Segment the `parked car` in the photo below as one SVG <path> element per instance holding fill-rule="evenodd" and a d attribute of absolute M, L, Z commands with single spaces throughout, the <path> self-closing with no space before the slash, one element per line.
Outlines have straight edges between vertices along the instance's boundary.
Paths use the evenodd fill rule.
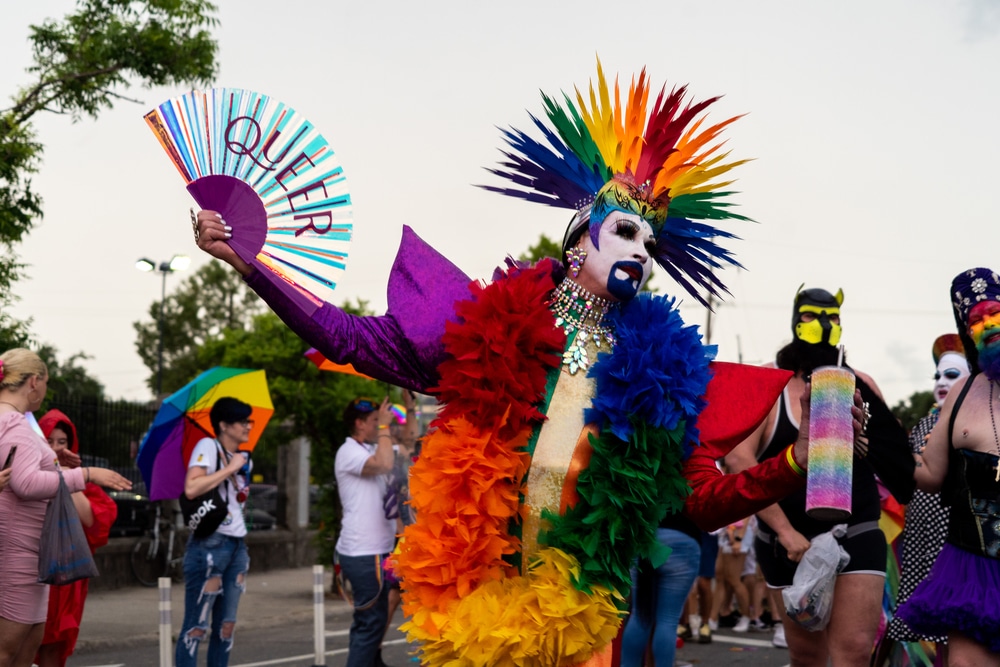
<path fill-rule="evenodd" d="M 142 535 L 151 524 L 153 509 L 151 501 L 145 494 L 145 485 L 141 484 L 135 485 L 131 491 L 106 491 L 118 507 L 118 515 L 110 530 L 110 535 L 114 537 L 135 536 Z"/>

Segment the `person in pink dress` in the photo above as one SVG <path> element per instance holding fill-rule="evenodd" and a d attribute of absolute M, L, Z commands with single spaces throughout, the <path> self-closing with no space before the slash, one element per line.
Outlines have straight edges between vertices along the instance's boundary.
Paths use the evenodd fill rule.
<path fill-rule="evenodd" d="M 59 466 L 56 454 L 41 436 L 32 429 L 24 414 L 38 409 L 46 395 L 48 376 L 47 366 L 34 352 L 17 347 L 0 355 L 0 462 L 10 461 L 10 482 L 0 493 L 0 645 L 0 667 L 27 667 L 31 665 L 43 635 L 48 605 L 48 586 L 37 582 L 39 544 L 48 501 L 55 496 L 59 488 Z M 130 481 L 111 470 L 91 466 L 62 471 L 69 491 L 82 491 L 88 482 L 119 490 L 132 488 Z"/>
<path fill-rule="evenodd" d="M 66 585 L 50 587 L 48 611 L 43 639 L 34 662 L 40 667 L 63 667 L 74 649 L 79 633 L 86 598 L 89 588 L 89 580 L 85 578 Z M 111 528 L 117 516 L 117 505 L 97 484 L 87 483 L 83 492 L 73 494 L 73 501 L 79 515 L 91 553 L 107 544 Z M 45 413 L 39 420 L 39 425 L 51 448 L 58 454 L 67 449 L 79 454 L 79 440 L 75 425 L 62 411 L 53 409 Z M 65 467 L 74 468 L 78 466 L 70 464 Z"/>

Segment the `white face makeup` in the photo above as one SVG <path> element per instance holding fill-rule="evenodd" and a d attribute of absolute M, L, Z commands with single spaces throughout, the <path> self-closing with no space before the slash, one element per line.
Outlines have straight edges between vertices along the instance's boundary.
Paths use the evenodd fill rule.
<path fill-rule="evenodd" d="M 651 226 L 637 215 L 620 211 L 613 211 L 607 215 L 601 226 L 598 239 L 600 248 L 595 247 L 588 233 L 584 232 L 579 244 L 588 254 L 577 280 L 585 288 L 597 296 L 615 301 L 627 301 L 634 298 L 650 276 L 652 265 L 649 249 L 655 242 Z"/>
<path fill-rule="evenodd" d="M 933 393 L 936 402 L 941 405 L 953 385 L 960 379 L 970 374 L 968 363 L 964 356 L 953 352 L 947 352 L 941 356 L 934 375 L 935 383 Z"/>

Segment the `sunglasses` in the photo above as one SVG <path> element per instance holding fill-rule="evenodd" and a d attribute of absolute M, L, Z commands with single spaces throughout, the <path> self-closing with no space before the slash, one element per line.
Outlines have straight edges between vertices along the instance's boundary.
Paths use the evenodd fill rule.
<path fill-rule="evenodd" d="M 245 420 L 240 420 L 232 423 L 248 427 L 253 427 L 255 423 L 253 419 L 243 419 Z"/>
<path fill-rule="evenodd" d="M 943 377 L 950 380 L 956 380 L 960 378 L 962 374 L 960 370 L 952 368 L 946 369 L 943 373 L 939 372 L 936 372 L 933 377 L 935 381 L 939 380 Z"/>

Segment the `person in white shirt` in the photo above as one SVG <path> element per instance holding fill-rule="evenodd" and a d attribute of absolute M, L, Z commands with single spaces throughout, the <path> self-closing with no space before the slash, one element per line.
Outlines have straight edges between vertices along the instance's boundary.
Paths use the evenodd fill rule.
<path fill-rule="evenodd" d="M 344 412 L 344 422 L 350 435 L 337 451 L 335 462 L 335 473 L 342 510 L 342 525 L 336 548 L 336 557 L 343 576 L 350 584 L 353 593 L 354 615 L 350 631 L 347 667 L 381 667 L 379 648 L 388 619 L 388 586 L 383 585 L 383 562 L 394 548 L 396 523 L 395 518 L 388 518 L 384 502 L 388 491 L 388 475 L 394 466 L 394 453 L 389 427 L 392 418 L 391 407 L 387 397 L 380 405 L 371 399 L 357 398 L 348 405 Z"/>
<path fill-rule="evenodd" d="M 179 667 L 195 667 L 200 643 L 210 632 L 207 660 L 208 667 L 227 667 L 232 648 L 238 603 L 245 588 L 245 579 L 249 566 L 249 558 L 244 538 L 247 532 L 242 511 L 247 495 L 250 470 L 248 453 L 237 449 L 248 441 L 253 424 L 251 406 L 235 398 L 223 397 L 215 402 L 210 412 L 210 419 L 217 438 L 204 438 L 195 445 L 189 460 L 184 493 L 191 500 L 217 488 L 228 510 L 218 527 L 204 538 L 191 533 L 184 558 L 185 594 L 185 615 L 175 654 L 175 664 Z"/>

